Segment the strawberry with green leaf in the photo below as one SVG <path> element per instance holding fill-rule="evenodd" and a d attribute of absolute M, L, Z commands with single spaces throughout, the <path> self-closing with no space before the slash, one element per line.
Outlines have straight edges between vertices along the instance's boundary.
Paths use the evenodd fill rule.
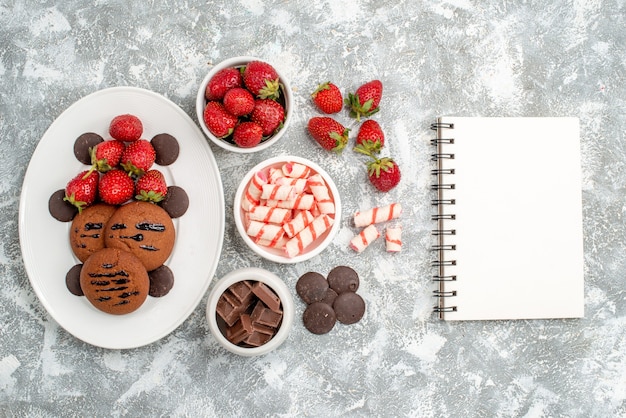
<path fill-rule="evenodd" d="M 262 126 L 263 136 L 267 137 L 277 132 L 282 128 L 285 115 L 285 110 L 281 104 L 274 100 L 268 99 L 256 99 L 254 108 L 250 115 L 250 120 Z"/>
<path fill-rule="evenodd" d="M 135 183 L 128 173 L 120 169 L 112 169 L 103 174 L 100 180 L 99 193 L 100 199 L 105 203 L 113 205 L 120 205 L 133 198 Z"/>
<path fill-rule="evenodd" d="M 382 97 L 383 87 L 381 80 L 373 80 L 360 86 L 355 93 L 349 93 L 348 97 L 345 100 L 345 104 L 350 108 L 350 116 L 357 119 L 359 122 L 361 117 L 369 117 L 379 111 L 379 104 Z"/>
<path fill-rule="evenodd" d="M 401 178 L 401 173 L 398 165 L 391 157 L 384 157 L 380 159 L 375 159 L 367 163 L 368 175 L 369 180 L 374 187 L 380 191 L 387 192 L 397 186 Z"/>
<path fill-rule="evenodd" d="M 311 95 L 312 99 L 314 103 L 320 111 L 326 114 L 331 114 L 338 113 L 343 107 L 343 97 L 340 89 L 330 81 L 328 82 L 321 83 Z"/>
<path fill-rule="evenodd" d="M 245 87 L 256 97 L 263 99 L 270 99 L 277 100 L 280 96 L 280 83 L 279 76 L 274 67 L 268 63 L 257 60 L 253 60 L 248 63 L 243 70 L 242 76 Z"/>
<path fill-rule="evenodd" d="M 378 122 L 373 119 L 368 119 L 362 123 L 356 137 L 356 145 L 354 149 L 356 151 L 366 155 L 374 154 L 378 154 L 385 144 L 385 138 L 384 133 Z"/>
<path fill-rule="evenodd" d="M 140 139 L 127 145 L 123 151 L 120 163 L 124 170 L 133 176 L 140 176 L 152 166 L 156 158 L 156 153 L 150 141 L 144 139 Z"/>
<path fill-rule="evenodd" d="M 79 212 L 80 213 L 85 208 L 91 205 L 95 201 L 98 192 L 99 176 L 98 171 L 92 170 L 84 170 L 78 174 L 67 183 L 65 190 L 65 195 L 64 200 L 77 207 Z"/>
<path fill-rule="evenodd" d="M 124 142 L 116 140 L 109 140 L 100 143 L 90 149 L 91 162 L 94 169 L 102 173 L 106 172 L 118 166 L 123 152 L 125 148 Z"/>
<path fill-rule="evenodd" d="M 221 102 L 213 101 L 209 101 L 205 107 L 203 114 L 203 119 L 209 131 L 218 138 L 224 138 L 232 134 L 234 128 L 238 122 L 237 116 L 230 114 Z"/>
<path fill-rule="evenodd" d="M 310 134 L 317 143 L 325 149 L 334 151 L 339 153 L 343 151 L 348 141 L 349 129 L 344 127 L 342 124 L 330 117 L 323 116 L 321 117 L 314 117 L 309 120 L 307 127 Z"/>
<path fill-rule="evenodd" d="M 156 203 L 162 201 L 167 194 L 167 184 L 164 175 L 159 170 L 153 169 L 148 171 L 137 180 L 135 187 L 135 199 L 142 201 L 152 202 Z"/>

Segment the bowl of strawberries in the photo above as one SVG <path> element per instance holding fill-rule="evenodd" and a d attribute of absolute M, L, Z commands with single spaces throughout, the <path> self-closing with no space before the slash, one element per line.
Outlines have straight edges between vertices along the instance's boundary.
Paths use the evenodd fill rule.
<path fill-rule="evenodd" d="M 201 129 L 210 140 L 219 147 L 233 152 L 248 153 L 259 151 L 268 148 L 283 136 L 289 124 L 293 110 L 292 90 L 288 81 L 272 64 L 254 57 L 243 56 L 227 59 L 216 65 L 207 73 L 198 90 L 196 101 L 196 112 Z"/>

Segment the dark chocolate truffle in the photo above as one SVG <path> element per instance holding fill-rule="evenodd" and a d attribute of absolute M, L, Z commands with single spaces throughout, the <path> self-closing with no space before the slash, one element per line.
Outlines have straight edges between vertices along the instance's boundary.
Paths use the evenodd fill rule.
<path fill-rule="evenodd" d="M 162 201 L 158 203 L 169 215 L 172 218 L 177 218 L 183 215 L 187 211 L 189 204 L 189 199 L 187 194 L 184 189 L 178 186 L 169 186 L 165 197 Z"/>
<path fill-rule="evenodd" d="M 334 290 L 329 287 L 326 292 L 325 296 L 324 297 L 320 302 L 325 303 L 331 306 L 333 305 L 334 301 L 337 297 L 338 295 Z"/>
<path fill-rule="evenodd" d="M 365 302 L 359 295 L 353 292 L 345 292 L 338 295 L 333 304 L 333 309 L 337 316 L 337 320 L 344 324 L 352 324 L 358 322 L 363 317 L 365 310 Z"/>
<path fill-rule="evenodd" d="M 174 277 L 173 273 L 169 267 L 165 265 L 163 265 L 149 272 L 148 273 L 150 281 L 149 295 L 153 297 L 161 297 L 167 295 L 172 288 L 174 284 Z"/>
<path fill-rule="evenodd" d="M 296 291 L 303 301 L 307 304 L 321 301 L 326 295 L 326 293 L 329 288 L 328 282 L 324 276 L 316 272 L 307 272 L 299 278 L 296 284 Z"/>
<path fill-rule="evenodd" d="M 55 192 L 50 196 L 48 205 L 50 214 L 56 219 L 62 222 L 68 222 L 72 220 L 78 212 L 77 207 L 64 200 L 65 196 L 65 189 L 60 189 Z"/>
<path fill-rule="evenodd" d="M 349 267 L 345 266 L 338 266 L 333 268 L 328 275 L 328 280 L 329 286 L 339 294 L 346 292 L 355 292 L 359 286 L 359 277 L 356 271 Z"/>
<path fill-rule="evenodd" d="M 179 152 L 179 144 L 175 137 L 166 133 L 156 135 L 152 138 L 151 143 L 156 153 L 156 157 L 155 161 L 157 165 L 166 166 L 172 164 L 178 158 Z"/>
<path fill-rule="evenodd" d="M 90 149 L 104 140 L 101 136 L 92 132 L 88 132 L 84 133 L 77 138 L 74 144 L 74 154 L 78 161 L 82 163 L 87 165 L 91 165 L 91 160 Z"/>
<path fill-rule="evenodd" d="M 332 307 L 327 304 L 320 302 L 315 302 L 309 305 L 308 305 L 303 314 L 303 322 L 306 329 L 315 334 L 324 334 L 329 332 L 334 326 L 336 322 L 336 314 Z"/>
<path fill-rule="evenodd" d="M 80 285 L 80 274 L 83 264 L 76 264 L 67 272 L 66 277 L 66 285 L 69 291 L 73 294 L 77 296 L 85 296 Z"/>

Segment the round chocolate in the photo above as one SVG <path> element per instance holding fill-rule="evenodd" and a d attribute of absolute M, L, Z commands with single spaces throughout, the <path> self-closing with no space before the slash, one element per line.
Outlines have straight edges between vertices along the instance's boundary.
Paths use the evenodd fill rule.
<path fill-rule="evenodd" d="M 161 297 L 167 295 L 172 288 L 174 284 L 174 277 L 173 273 L 170 268 L 165 265 L 163 265 L 149 272 L 148 273 L 150 281 L 149 295 L 153 297 Z"/>
<path fill-rule="evenodd" d="M 337 316 L 337 320 L 344 324 L 352 324 L 358 322 L 363 317 L 365 310 L 365 302 L 357 293 L 351 292 L 345 292 L 338 295 L 333 304 L 333 309 Z"/>
<path fill-rule="evenodd" d="M 68 222 L 72 220 L 78 212 L 77 207 L 64 200 L 65 196 L 65 189 L 60 189 L 55 192 L 50 196 L 48 204 L 50 214 L 56 219 L 62 222 Z"/>
<path fill-rule="evenodd" d="M 187 194 L 183 188 L 176 186 L 169 186 L 167 189 L 167 193 L 164 199 L 158 203 L 169 215 L 172 218 L 177 218 L 183 215 L 187 211 L 189 204 L 189 199 Z"/>
<path fill-rule="evenodd" d="M 151 142 L 156 154 L 156 158 L 155 160 L 156 164 L 163 166 L 170 165 L 177 160 L 179 153 L 179 144 L 176 138 L 171 135 L 166 133 L 156 135 L 152 138 Z"/>
<path fill-rule="evenodd" d="M 92 164 L 91 160 L 90 149 L 104 140 L 100 135 L 92 132 L 84 133 L 77 138 L 74 144 L 74 154 L 78 161 L 84 164 L 88 165 Z"/>
<path fill-rule="evenodd" d="M 320 302 L 315 302 L 309 305 L 308 305 L 303 314 L 303 321 L 305 328 L 314 334 L 324 334 L 329 332 L 334 326 L 336 322 L 336 314 L 332 307 L 327 304 Z"/>
<path fill-rule="evenodd" d="M 69 291 L 73 294 L 77 296 L 85 296 L 80 285 L 80 274 L 83 264 L 76 264 L 67 272 L 66 277 L 66 285 Z"/>
<path fill-rule="evenodd" d="M 331 306 L 333 305 L 335 299 L 337 298 L 338 294 L 334 290 L 329 287 L 326 292 L 325 296 L 324 297 L 320 302 L 325 303 Z"/>
<path fill-rule="evenodd" d="M 303 301 L 307 304 L 321 301 L 326 295 L 326 293 L 329 288 L 328 282 L 324 276 L 316 272 L 307 272 L 299 278 L 296 284 L 296 291 Z"/>
<path fill-rule="evenodd" d="M 346 292 L 355 292 L 359 286 L 359 277 L 356 271 L 349 267 L 345 266 L 337 266 L 330 271 L 328 275 L 328 280 L 329 286 L 339 294 Z"/>

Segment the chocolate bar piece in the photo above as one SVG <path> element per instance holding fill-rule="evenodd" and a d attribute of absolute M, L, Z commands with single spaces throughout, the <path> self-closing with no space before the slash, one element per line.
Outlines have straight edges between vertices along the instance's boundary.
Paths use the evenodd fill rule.
<path fill-rule="evenodd" d="M 270 287 L 261 282 L 255 282 L 252 288 L 252 292 L 270 309 L 275 312 L 280 312 L 280 300 L 279 298 Z"/>
<path fill-rule="evenodd" d="M 253 296 L 251 289 L 253 284 L 249 281 L 245 280 L 243 281 L 237 282 L 231 285 L 228 290 L 232 293 L 232 295 L 238 299 L 241 303 L 245 303 L 245 302 L 250 300 Z"/>
<path fill-rule="evenodd" d="M 231 343 L 236 344 L 240 343 L 250 336 L 253 331 L 250 315 L 244 313 L 237 322 L 226 330 L 226 337 Z"/>
<path fill-rule="evenodd" d="M 251 315 L 252 322 L 274 328 L 278 328 L 279 325 L 282 319 L 282 311 L 278 312 L 273 311 L 269 309 L 259 300 L 255 305 Z"/>
<path fill-rule="evenodd" d="M 246 338 L 244 342 L 252 346 L 258 346 L 262 345 L 266 343 L 273 337 L 276 332 L 274 328 L 269 327 L 256 323 L 252 323 L 252 331 L 250 335 Z"/>
<path fill-rule="evenodd" d="M 233 326 L 242 314 L 247 311 L 253 302 L 254 296 L 251 291 L 246 300 L 241 301 L 236 297 L 233 294 L 228 288 L 220 297 L 217 302 L 216 311 L 219 316 L 225 321 L 228 326 Z"/>

